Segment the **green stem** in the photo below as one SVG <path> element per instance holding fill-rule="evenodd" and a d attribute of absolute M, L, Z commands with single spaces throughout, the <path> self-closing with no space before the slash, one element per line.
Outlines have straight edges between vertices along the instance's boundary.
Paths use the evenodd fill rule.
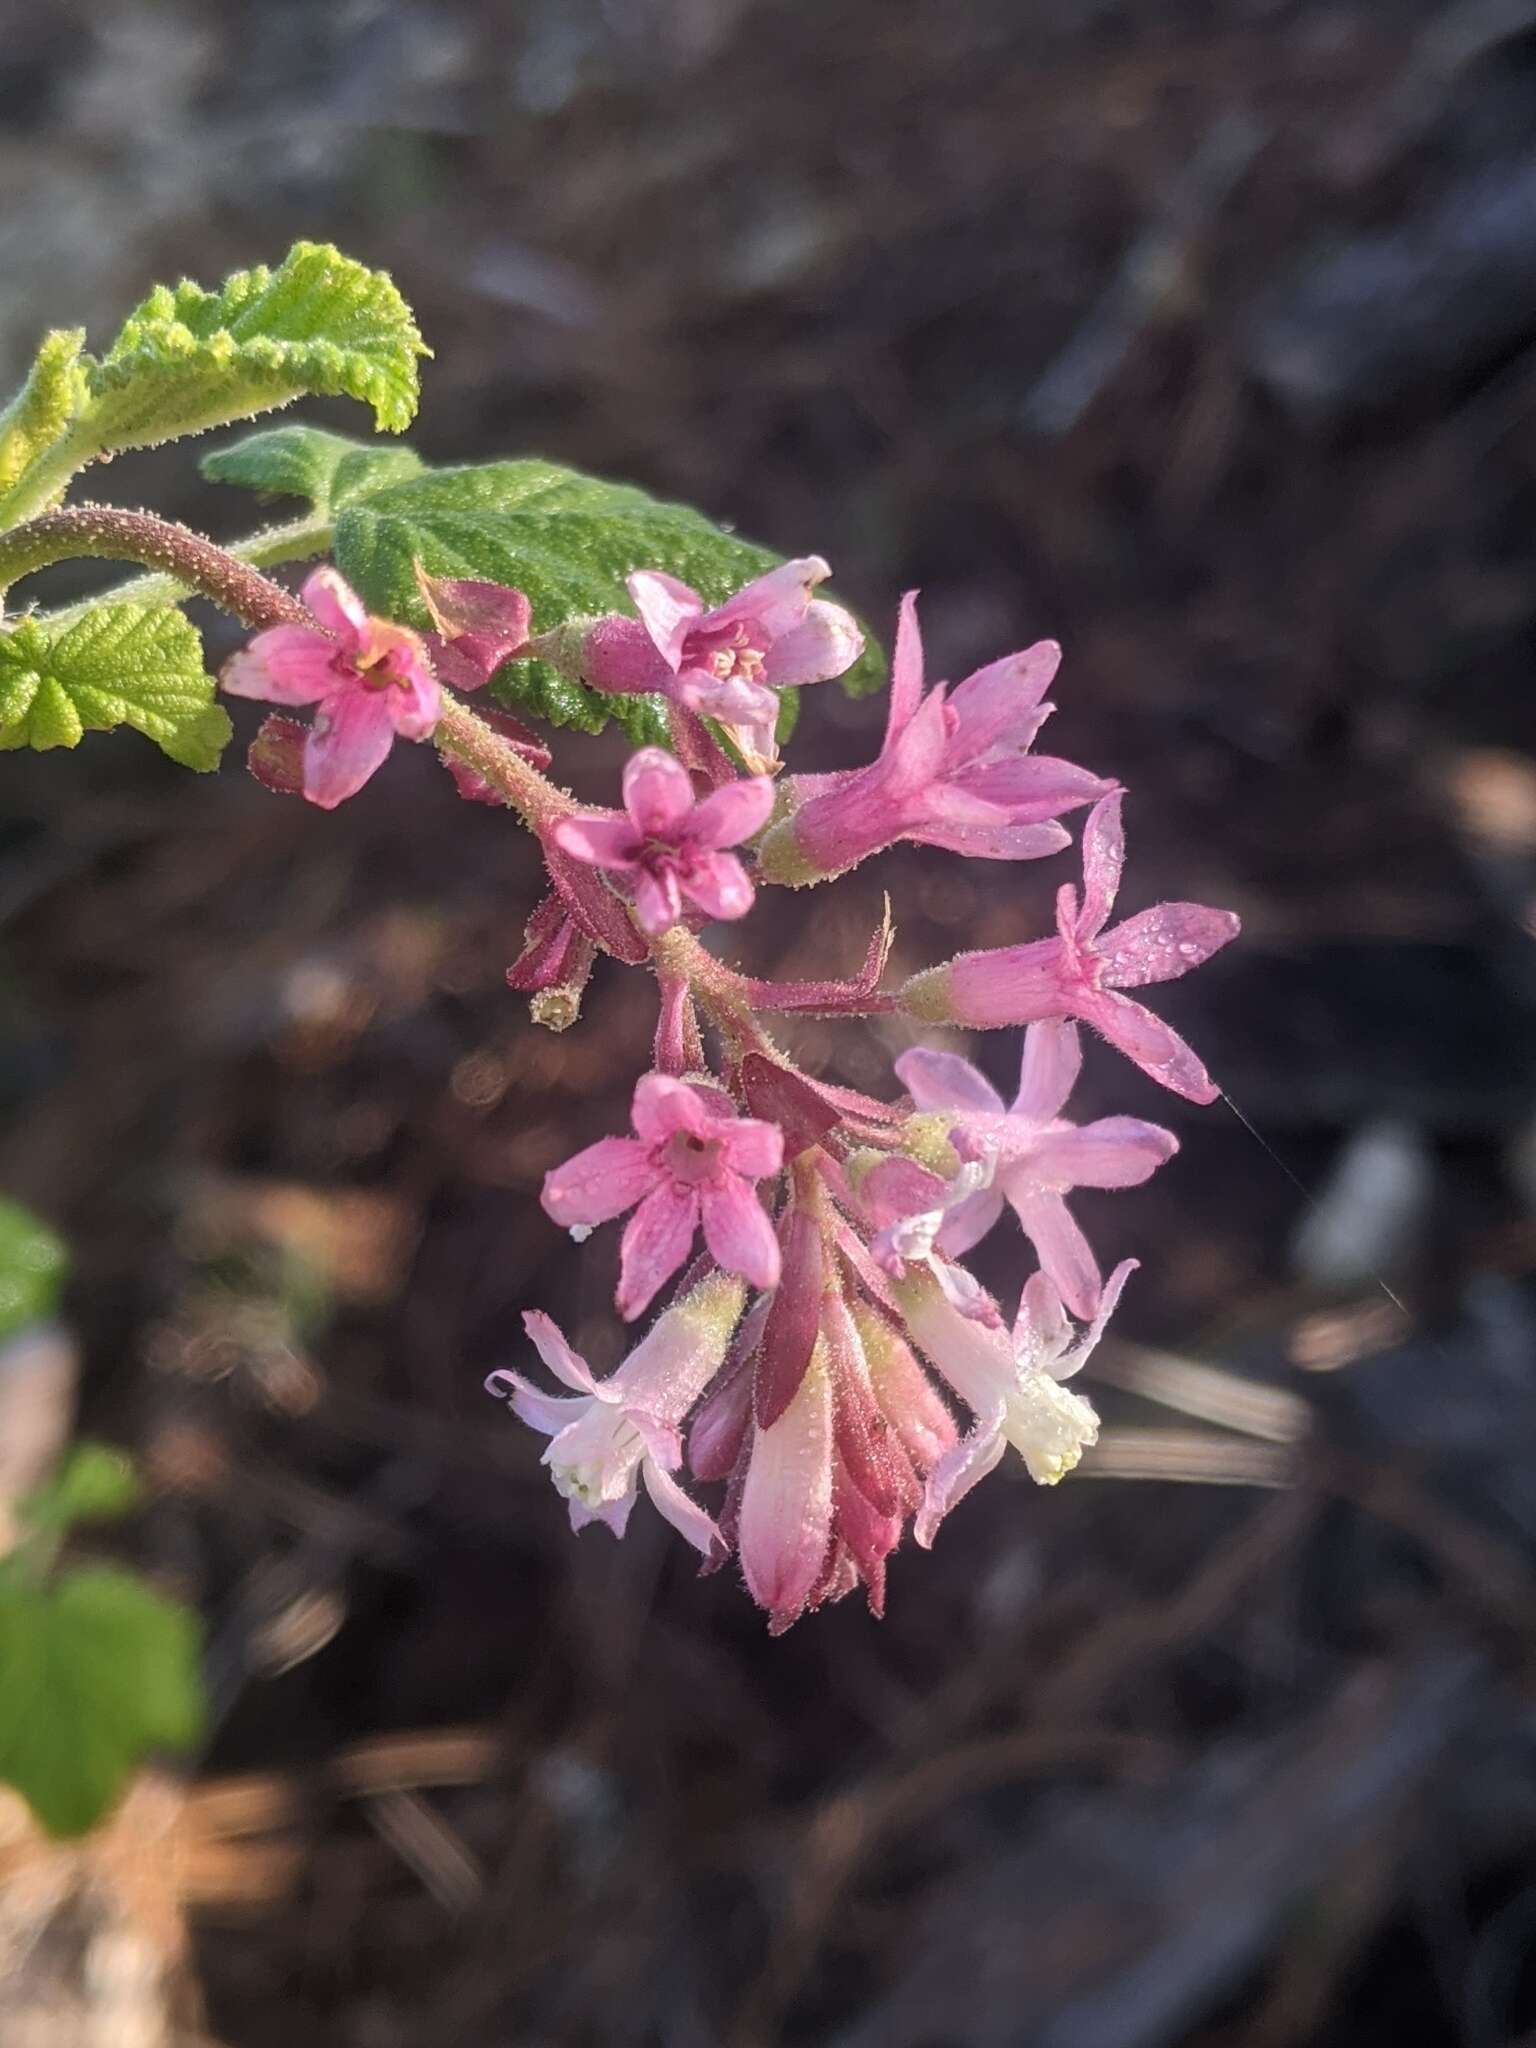
<path fill-rule="evenodd" d="M 325 517 L 313 516 L 266 528 L 238 542 L 231 543 L 226 551 L 231 557 L 256 569 L 309 559 L 328 551 L 332 540 L 332 525 Z M 65 627 L 95 604 L 103 601 L 160 604 L 177 602 L 193 593 L 194 586 L 168 573 L 153 573 L 135 578 L 94 596 L 40 615 L 50 627 Z"/>
<path fill-rule="evenodd" d="M 0 591 L 21 577 L 64 560 L 86 558 L 133 561 L 168 574 L 179 584 L 197 590 L 250 627 L 264 628 L 279 624 L 315 625 L 312 616 L 298 599 L 225 549 L 183 527 L 148 514 L 117 507 L 86 504 L 48 512 L 0 536 Z"/>
<path fill-rule="evenodd" d="M 536 832 L 579 809 L 573 799 L 550 782 L 519 755 L 518 751 L 458 699 L 443 693 L 441 715 L 432 736 L 439 750 L 471 768 L 503 796 L 530 829 Z"/>

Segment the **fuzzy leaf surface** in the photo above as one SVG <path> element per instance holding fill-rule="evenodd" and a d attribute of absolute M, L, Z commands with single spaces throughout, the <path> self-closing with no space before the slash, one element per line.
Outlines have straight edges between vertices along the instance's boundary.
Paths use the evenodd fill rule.
<path fill-rule="evenodd" d="M 369 444 L 310 426 L 296 424 L 261 431 L 205 456 L 199 465 L 204 478 L 253 490 L 266 497 L 289 496 L 305 498 L 322 518 L 352 500 L 422 472 L 421 458 L 406 445 Z"/>
<path fill-rule="evenodd" d="M 232 731 L 228 716 L 215 701 L 215 681 L 205 670 L 198 630 L 174 606 L 108 602 L 96 605 L 60 630 L 26 615 L 0 637 L 0 749 L 75 747 L 86 730 L 108 730 L 125 724 L 147 736 L 173 760 L 201 772 L 215 768 Z"/>

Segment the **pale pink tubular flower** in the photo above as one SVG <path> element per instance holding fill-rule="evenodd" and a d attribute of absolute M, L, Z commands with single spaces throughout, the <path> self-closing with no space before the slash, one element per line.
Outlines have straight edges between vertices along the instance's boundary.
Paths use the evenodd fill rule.
<path fill-rule="evenodd" d="M 635 1137 L 602 1139 L 547 1174 L 540 1199 L 552 1220 L 579 1236 L 633 1208 L 622 1238 L 617 1305 L 626 1321 L 641 1314 L 667 1279 L 683 1265 L 701 1223 L 706 1245 L 717 1264 L 763 1290 L 777 1285 L 781 1259 L 773 1227 L 751 1183 L 778 1173 L 782 1163 L 782 1134 L 770 1123 L 738 1116 L 727 1094 L 712 1085 L 651 1073 L 638 1081 L 631 1108 Z"/>
<path fill-rule="evenodd" d="M 1117 893 L 1125 856 L 1119 792 L 1094 805 L 1083 834 L 1084 895 L 1065 884 L 1057 896 L 1058 937 L 1012 947 L 967 953 L 911 979 L 901 994 L 903 1008 L 922 1021 L 986 1028 L 1071 1016 L 1088 1023 L 1159 1084 L 1195 1102 L 1213 1102 L 1220 1093 L 1194 1051 L 1167 1023 L 1119 991 L 1179 977 L 1195 968 L 1238 935 L 1241 922 L 1232 912 L 1186 902 L 1164 903 L 1104 930 Z"/>
<path fill-rule="evenodd" d="M 839 874 L 901 839 L 991 860 L 1031 859 L 1054 853 L 1070 843 L 1058 816 L 1103 796 L 1116 785 L 1064 761 L 1027 752 L 1053 707 L 1042 700 L 1060 662 L 1060 647 L 1048 640 L 979 670 L 952 690 L 941 684 L 923 695 L 923 655 L 914 592 L 902 601 L 892 665 L 887 729 L 881 753 L 871 766 L 851 774 L 794 778 L 788 788 L 793 811 L 766 836 L 761 856 L 764 879 L 796 887 Z"/>
<path fill-rule="evenodd" d="M 741 1496 L 736 1538 L 743 1570 L 752 1598 L 768 1612 L 770 1631 L 778 1634 L 791 1625 L 811 1601 L 821 1581 L 832 1539 L 834 1430 L 832 1381 L 824 1343 L 819 1343 L 794 1396 L 772 1426 L 754 1431 Z"/>
<path fill-rule="evenodd" d="M 929 1274 L 899 1282 L 897 1290 L 911 1338 L 977 1418 L 971 1431 L 940 1458 L 928 1476 L 924 1500 L 914 1524 L 915 1539 L 930 1548 L 941 1520 L 999 1461 L 1010 1444 L 1019 1451 L 1037 1484 L 1056 1484 L 1097 1440 L 1098 1422 L 1091 1405 L 1061 1384 L 1080 1369 L 1100 1338 L 1135 1262 L 1128 1260 L 1115 1269 L 1103 1288 L 1097 1313 L 1086 1331 L 1075 1334 L 1049 1278 L 1037 1272 L 1026 1285 L 1012 1338 L 958 1315 Z"/>
<path fill-rule="evenodd" d="M 916 1047 L 896 1060 L 896 1070 L 921 1113 L 943 1116 L 961 1158 L 984 1170 L 986 1184 L 948 1208 L 935 1237 L 938 1251 L 954 1259 L 973 1248 L 996 1223 L 1006 1202 L 1012 1206 L 1046 1273 L 1073 1314 L 1088 1319 L 1097 1312 L 1103 1282 L 1094 1254 L 1066 1205 L 1065 1195 L 1076 1187 L 1123 1188 L 1142 1184 L 1179 1149 L 1173 1133 L 1140 1119 L 1115 1115 L 1078 1127 L 1059 1116 L 1082 1065 L 1079 1032 L 1073 1023 L 1055 1020 L 1031 1024 L 1025 1035 L 1018 1092 L 1010 1110 L 979 1070 L 956 1054 Z"/>
<path fill-rule="evenodd" d="M 334 568 L 321 567 L 303 585 L 303 599 L 318 622 L 314 628 L 285 624 L 262 631 L 226 664 L 220 682 L 228 694 L 291 706 L 313 704 L 317 708 L 302 751 L 303 795 L 317 805 L 330 810 L 361 789 L 386 758 L 396 736 L 415 741 L 425 739 L 435 728 L 441 709 L 439 688 L 421 637 L 408 628 L 370 616 L 356 594 Z"/>
<path fill-rule="evenodd" d="M 579 658 L 582 677 L 598 690 L 622 693 L 659 691 L 687 709 L 714 719 L 726 729 L 751 767 L 769 767 L 777 758 L 775 738 L 780 688 L 811 684 L 843 674 L 858 658 L 865 643 L 856 621 L 842 606 L 810 596 L 814 587 L 831 573 L 824 559 L 814 556 L 786 562 L 752 581 L 721 605 L 709 609 L 697 592 L 662 570 L 636 570 L 626 581 L 639 618 L 609 615 L 587 629 Z"/>
<path fill-rule="evenodd" d="M 720 1367 L 746 1293 L 740 1280 L 715 1272 L 659 1318 L 648 1334 L 606 1380 L 597 1380 L 549 1317 L 537 1311 L 525 1314 L 524 1327 L 548 1370 L 573 1392 L 573 1397 L 550 1396 L 514 1371 L 494 1372 L 485 1384 L 490 1392 L 507 1395 L 520 1419 L 552 1438 L 543 1456 L 558 1492 L 567 1500 L 573 1529 L 598 1520 L 622 1537 L 641 1481 L 661 1514 L 707 1558 L 720 1547 L 716 1524 L 671 1477 L 683 1461 L 680 1425 Z"/>
<path fill-rule="evenodd" d="M 636 918 L 652 938 L 676 925 L 687 902 L 709 917 L 728 920 L 743 917 L 754 902 L 753 885 L 739 858 L 726 850 L 754 836 L 766 821 L 773 804 L 773 784 L 767 776 L 737 779 L 696 802 L 690 776 L 674 755 L 659 747 L 644 747 L 625 765 L 622 784 L 625 813 L 588 813 L 559 820 L 552 829 L 556 844 L 574 859 L 621 877 L 634 899 Z"/>

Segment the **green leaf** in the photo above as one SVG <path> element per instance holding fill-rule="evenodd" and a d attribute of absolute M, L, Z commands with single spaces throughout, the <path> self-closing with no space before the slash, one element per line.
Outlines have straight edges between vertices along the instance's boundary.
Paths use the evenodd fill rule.
<path fill-rule="evenodd" d="M 106 1815 L 145 1756 L 158 1749 L 187 1750 L 199 1740 L 206 1716 L 199 1674 L 200 1627 L 195 1616 L 122 1568 L 92 1564 L 41 1587 L 13 1568 L 0 1575 L 0 1777 L 23 1793 L 46 1830 L 64 1836 L 83 1834 Z"/>
<path fill-rule="evenodd" d="M 110 1521 L 128 1513 L 139 1501 L 142 1490 L 130 1459 L 117 1448 L 87 1440 L 74 1445 L 57 1475 L 19 1503 L 18 1516 L 30 1529 L 62 1534 L 77 1524 Z"/>
<path fill-rule="evenodd" d="M 106 730 L 126 724 L 147 736 L 175 761 L 201 772 L 215 768 L 232 730 L 226 713 L 214 702 L 215 680 L 204 672 L 201 641 L 196 629 L 175 606 L 102 602 L 59 630 L 26 615 L 0 637 L 0 749 L 74 747 L 86 730 Z"/>
<path fill-rule="evenodd" d="M 624 578 L 636 567 L 660 567 L 697 589 L 709 604 L 718 603 L 780 559 L 767 550 L 723 531 L 690 508 L 657 500 L 632 487 L 607 483 L 538 459 L 430 471 L 347 505 L 337 515 L 334 546 L 338 566 L 376 612 L 425 624 L 413 568 L 416 559 L 431 574 L 488 579 L 517 586 L 530 597 L 536 630 L 546 630 L 576 616 L 631 609 Z M 614 716 L 637 743 L 664 737 L 664 717 L 657 698 L 604 696 L 560 676 L 544 663 L 514 662 L 503 669 L 491 685 L 500 701 L 532 710 L 555 723 L 597 732 Z M 871 649 L 853 674 L 854 689 L 871 687 L 860 672 L 871 664 L 877 684 L 882 671 L 878 650 Z"/>
<path fill-rule="evenodd" d="M 54 1314 L 69 1262 L 63 1243 L 22 1205 L 0 1198 L 0 1342 L 32 1323 Z"/>
<path fill-rule="evenodd" d="M 341 505 L 420 472 L 423 464 L 415 451 L 404 445 L 371 445 L 303 424 L 261 431 L 204 457 L 199 468 L 206 479 L 251 489 L 267 496 L 305 497 L 322 518 Z"/>
<path fill-rule="evenodd" d="M 157 286 L 128 319 L 104 359 L 91 365 L 92 417 L 99 448 L 110 451 L 146 446 L 279 407 L 303 395 L 348 396 L 371 406 L 380 430 L 403 431 L 415 414 L 419 392 L 417 358 L 427 353 L 410 311 L 389 277 L 343 256 L 331 245 L 300 242 L 275 272 L 264 266 L 233 274 L 216 293 L 186 280 L 174 288 Z"/>
<path fill-rule="evenodd" d="M 88 378 L 81 359 L 86 330 L 57 330 L 45 335 L 23 388 L 0 415 L 0 490 L 8 490 L 43 450 L 55 442 L 85 407 L 89 394 Z"/>

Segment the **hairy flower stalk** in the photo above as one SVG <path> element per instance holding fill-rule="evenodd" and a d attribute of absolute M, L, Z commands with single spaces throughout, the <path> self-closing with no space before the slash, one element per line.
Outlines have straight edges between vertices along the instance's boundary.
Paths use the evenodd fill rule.
<path fill-rule="evenodd" d="M 504 804 L 537 837 L 547 879 L 507 978 L 555 1029 L 574 1021 L 588 977 L 610 960 L 650 971 L 656 998 L 650 1069 L 634 1083 L 630 1129 L 583 1146 L 545 1175 L 543 1210 L 578 1241 L 618 1223 L 616 1310 L 627 1323 L 662 1310 L 616 1371 L 599 1380 L 541 1311 L 525 1316 L 528 1344 L 567 1392 L 554 1396 L 511 1367 L 487 1383 L 549 1441 L 543 1459 L 578 1528 L 596 1519 L 621 1536 L 641 1489 L 715 1571 L 731 1557 L 774 1632 L 857 1589 L 882 1614 L 891 1561 L 909 1529 L 920 1546 L 1011 1447 L 1038 1485 L 1055 1485 L 1093 1448 L 1099 1424 L 1091 1404 L 1068 1385 L 1100 1340 L 1135 1261 L 1118 1261 L 1106 1278 L 1069 1204 L 1074 1190 L 1140 1186 L 1178 1151 L 1174 1133 L 1132 1116 L 1070 1119 L 1085 1022 L 1176 1094 L 1209 1102 L 1216 1088 L 1185 1041 L 1123 991 L 1188 972 L 1237 933 L 1235 916 L 1193 904 L 1161 905 L 1107 929 L 1125 858 L 1118 785 L 1033 749 L 1060 654 L 1048 641 L 926 691 L 914 599 L 900 610 L 886 739 L 865 769 L 771 779 L 779 689 L 841 673 L 863 645 L 852 616 L 812 595 L 827 565 L 809 556 L 770 572 L 714 608 L 660 567 L 628 577 L 635 616 L 533 622 L 522 594 L 493 585 L 420 578 L 432 634 L 372 618 L 330 570 L 304 586 L 312 610 L 263 632 L 226 672 L 226 688 L 320 708 L 312 727 L 270 720 L 252 769 L 324 803 L 360 787 L 395 737 L 431 735 L 465 797 Z M 871 934 L 863 967 L 842 979 L 771 980 L 740 969 L 716 947 L 746 924 L 764 886 L 825 881 L 902 840 L 989 862 L 1042 859 L 1070 843 L 1064 818 L 1086 806 L 1082 890 L 1060 889 L 1056 936 L 956 958 L 884 990 L 890 917 Z M 519 720 L 470 710 L 457 695 L 531 654 L 610 692 L 656 691 L 668 700 L 674 746 L 634 752 L 611 810 L 580 805 L 550 777 L 550 747 Z M 887 1016 L 898 1007 L 915 1020 L 979 1030 L 1025 1024 L 1013 1101 L 958 1051 L 920 1044 L 901 1053 L 884 1097 L 803 1070 L 769 1030 L 770 1018 Z M 961 1261 L 1008 1209 L 1032 1252 L 1011 1317 Z M 340 726 L 353 733 L 341 768 L 312 765 Z"/>

